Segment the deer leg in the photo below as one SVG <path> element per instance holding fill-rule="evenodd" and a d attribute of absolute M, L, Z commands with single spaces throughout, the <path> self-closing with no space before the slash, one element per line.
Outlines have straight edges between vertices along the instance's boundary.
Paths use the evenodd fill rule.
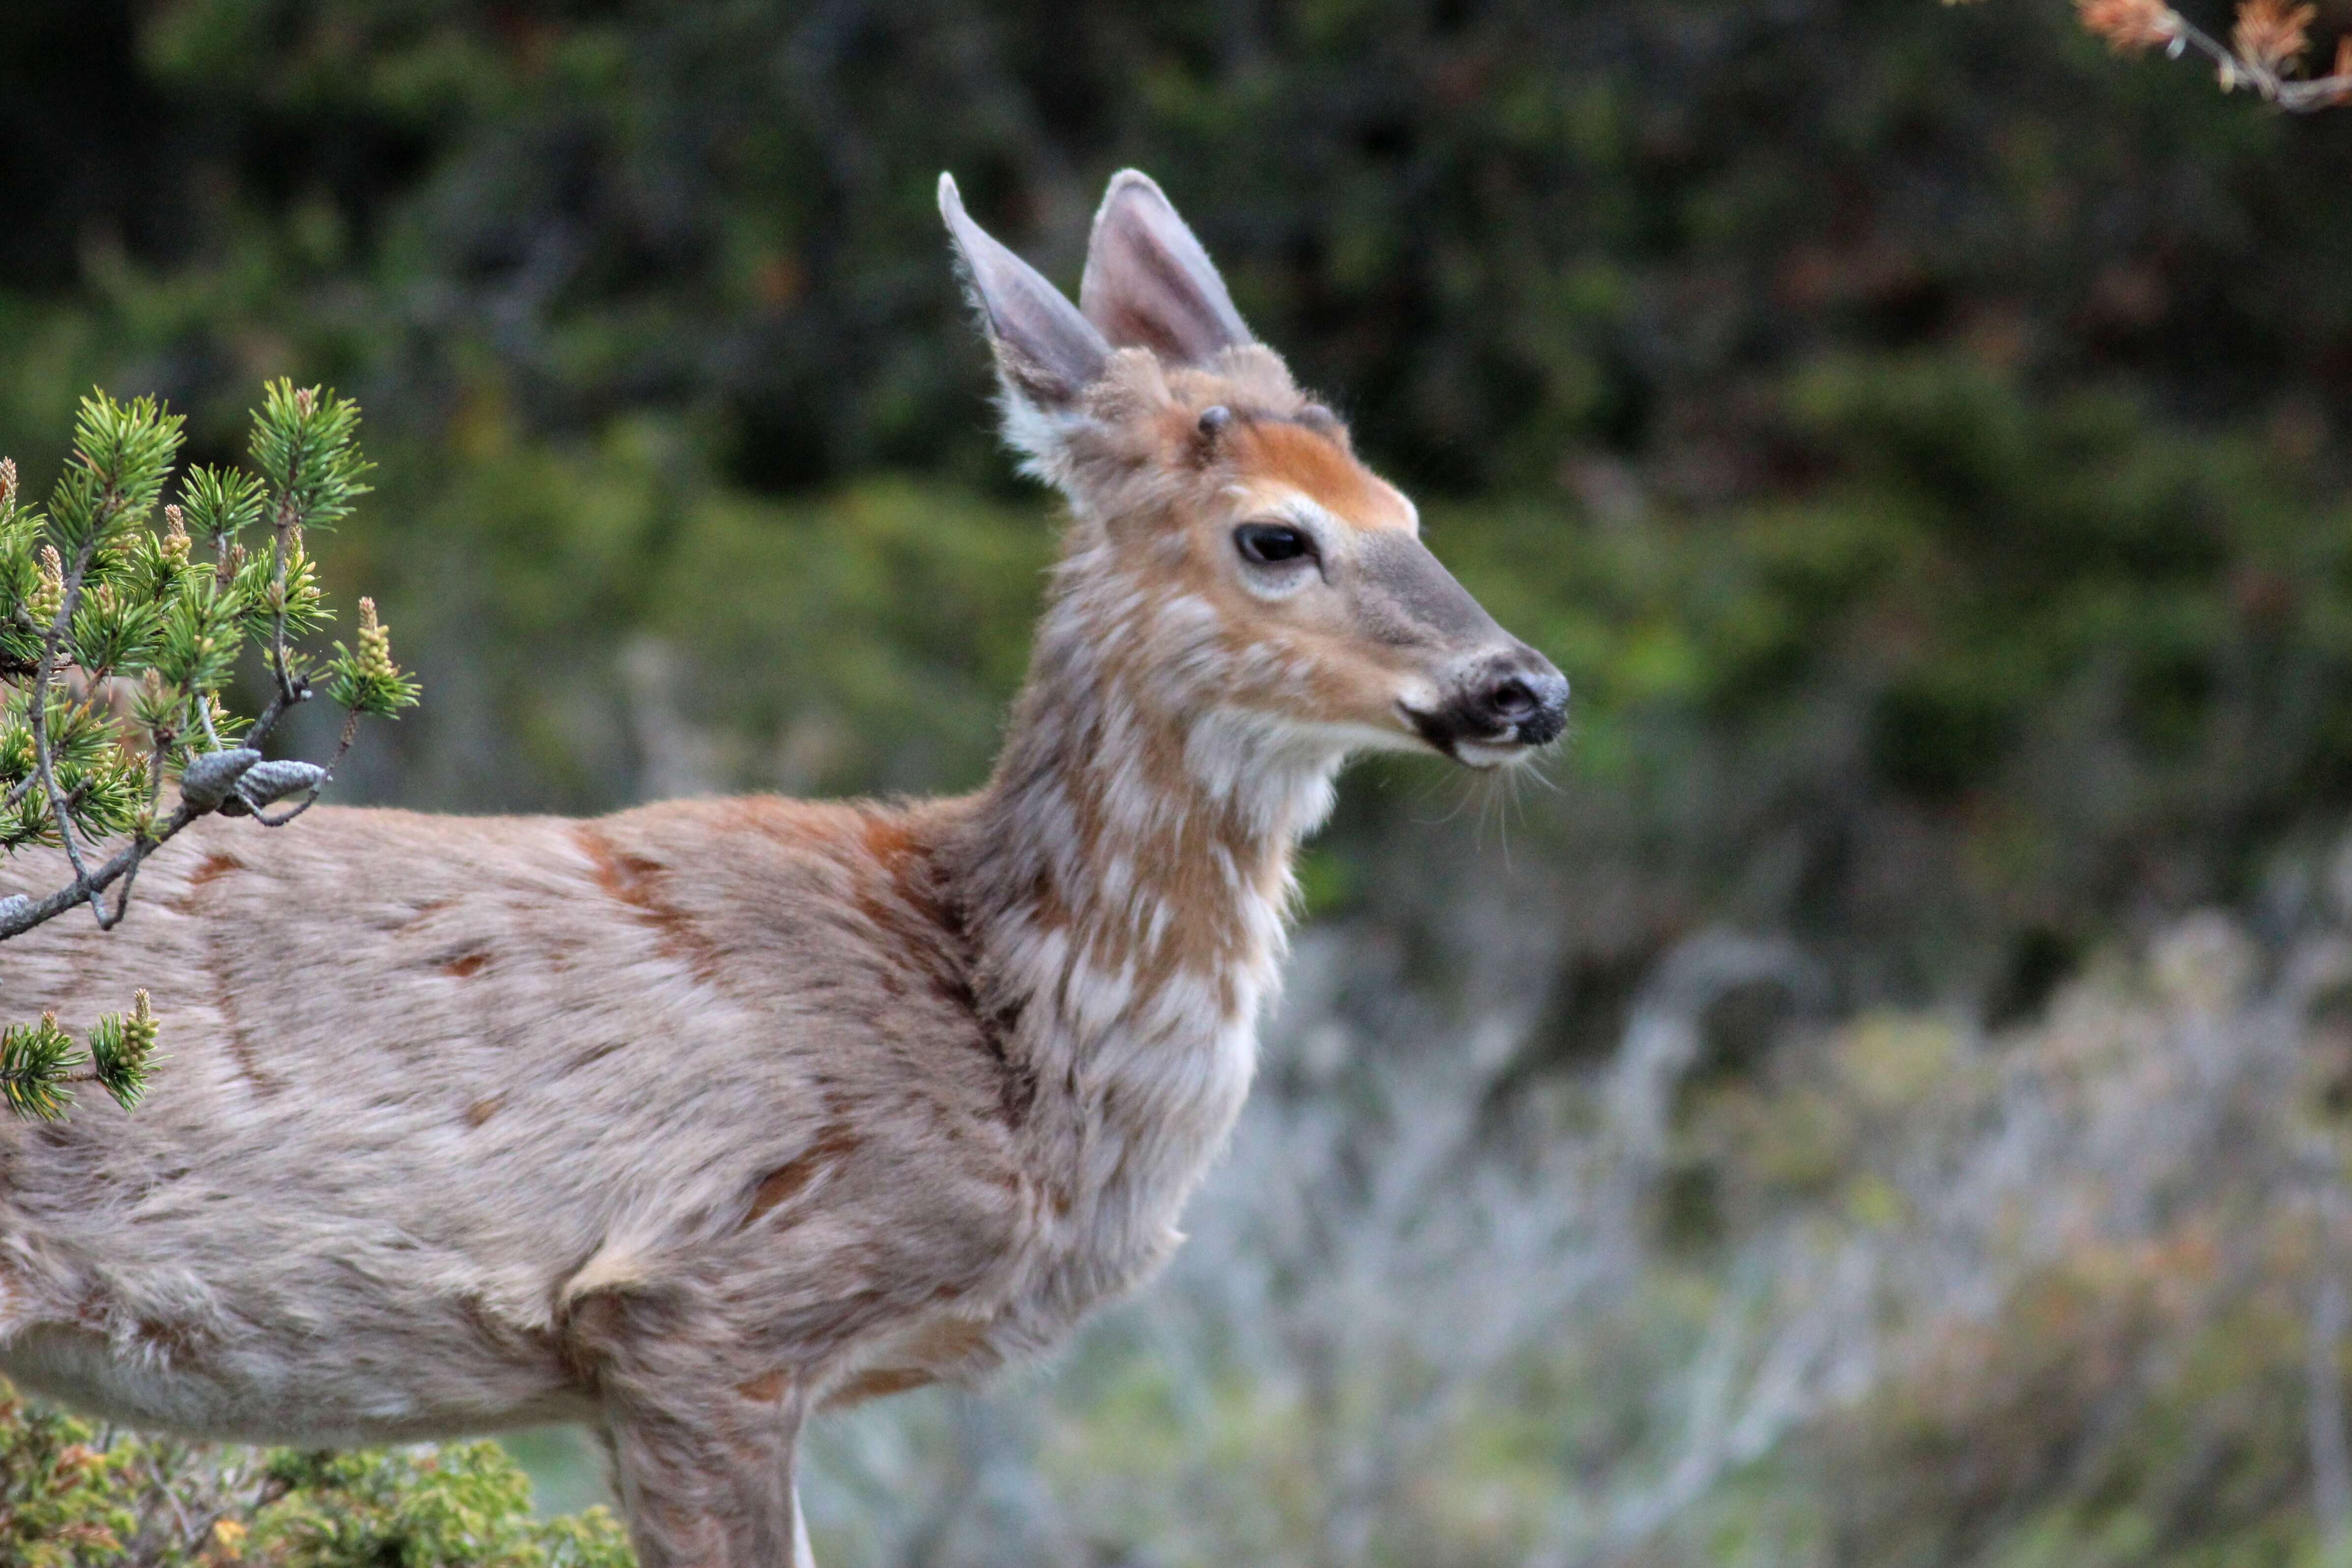
<path fill-rule="evenodd" d="M 795 1489 L 796 1447 L 806 1407 L 792 1380 L 782 1374 L 698 1398 L 666 1399 L 655 1406 L 636 1398 L 608 1411 L 608 1438 L 621 1501 L 642 1568 L 814 1568 Z"/>

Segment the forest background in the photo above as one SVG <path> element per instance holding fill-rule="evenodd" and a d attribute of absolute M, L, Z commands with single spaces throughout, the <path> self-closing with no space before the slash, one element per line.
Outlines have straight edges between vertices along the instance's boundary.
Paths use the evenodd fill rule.
<path fill-rule="evenodd" d="M 1172 1277 L 1049 1371 L 983 1396 L 919 1395 L 838 1425 L 807 1488 L 824 1561 L 918 1564 L 2273 1563 L 2352 1562 L 2345 1393 L 2352 1052 L 2352 515 L 2345 496 L 2352 349 L 2352 115 L 2285 118 L 2181 65 L 2112 58 L 2059 5 L 2015 0 L 1422 0 L 467 4 L 455 0 L 8 0 L 0 54 L 0 442 L 44 493 L 82 392 L 160 393 L 188 414 L 192 458 L 234 460 L 261 379 L 330 383 L 363 404 L 377 492 L 315 552 L 331 591 L 376 596 L 427 701 L 352 757 L 336 797 L 446 810 L 593 811 L 682 792 L 959 790 L 983 778 L 1038 603 L 1053 509 L 999 452 L 930 192 L 952 169 L 979 218 L 1067 286 L 1108 172 L 1154 173 L 1221 263 L 1244 315 L 1354 423 L 1360 449 L 1420 498 L 1437 554 L 1576 684 L 1572 737 L 1542 787 L 1489 793 L 1428 762 L 1360 767 L 1305 867 L 1307 923 L 1261 1090 Z M 553 1508 L 594 1496 L 569 1436 L 519 1440 Z"/>

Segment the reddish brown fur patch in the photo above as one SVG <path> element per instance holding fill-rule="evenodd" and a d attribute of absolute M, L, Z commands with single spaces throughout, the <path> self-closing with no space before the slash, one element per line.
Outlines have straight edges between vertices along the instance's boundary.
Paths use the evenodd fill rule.
<path fill-rule="evenodd" d="M 837 837 L 849 809 L 838 803 L 804 801 L 772 795 L 741 797 L 703 803 L 715 826 L 754 831 L 782 843 L 803 843 Z"/>
<path fill-rule="evenodd" d="M 243 862 L 230 855 L 216 852 L 206 855 L 189 873 L 184 894 L 173 906 L 182 914 L 193 913 L 200 891 L 214 881 L 229 873 L 244 869 Z"/>
<path fill-rule="evenodd" d="M 504 1105 L 506 1096 L 499 1095 L 474 1101 L 467 1108 L 466 1114 L 469 1125 L 478 1128 L 483 1125 L 496 1114 Z"/>
<path fill-rule="evenodd" d="M 462 978 L 470 977 L 481 971 L 488 962 L 488 956 L 480 953 L 470 953 L 446 963 L 443 967 L 444 972 L 453 977 Z"/>
<path fill-rule="evenodd" d="M 1084 925 L 1087 957 L 1107 971 L 1131 971 L 1139 989 L 1164 986 L 1180 969 L 1215 975 L 1233 958 L 1246 935 L 1231 917 L 1233 893 L 1219 864 L 1222 851 L 1266 898 L 1279 892 L 1286 862 L 1282 845 L 1261 837 L 1255 824 L 1213 805 L 1200 803 L 1165 828 L 1147 835 L 1120 837 L 1118 848 L 1132 861 L 1142 884 L 1151 887 L 1172 916 L 1148 950 L 1139 947 L 1139 932 L 1129 925 L 1101 918 L 1074 923 L 1050 891 L 1041 887 L 1031 894 L 1040 925 Z M 1138 737 L 1129 770 L 1170 799 L 1184 800 L 1193 792 L 1180 739 L 1167 730 L 1152 730 Z M 1098 779 L 1086 775 L 1067 779 L 1068 800 L 1086 861 L 1097 862 L 1108 835 Z M 1110 682 L 1145 678 L 1127 673 L 1137 654 L 1124 651 L 1106 661 Z"/>
<path fill-rule="evenodd" d="M 1348 522 L 1368 528 L 1412 528 L 1412 512 L 1395 490 L 1374 476 L 1331 438 L 1306 425 L 1284 421 L 1248 421 L 1234 425 L 1232 445 L 1235 465 L 1243 479 L 1265 479 L 1289 485 Z"/>
<path fill-rule="evenodd" d="M 988 1325 L 967 1318 L 944 1319 L 925 1331 L 909 1349 L 913 1359 L 935 1367 L 958 1364 L 988 1343 Z"/>
<path fill-rule="evenodd" d="M 719 956 L 709 940 L 688 918 L 660 896 L 661 884 L 672 874 L 668 868 L 654 859 L 620 851 L 600 833 L 584 827 L 576 831 L 575 840 L 591 862 L 592 873 L 602 892 L 633 910 L 640 922 L 656 934 L 662 955 L 686 964 L 697 979 L 714 984 L 721 972 Z"/>
<path fill-rule="evenodd" d="M 586 1068 L 619 1051 L 629 1042 L 624 1040 L 613 1040 L 600 1042 L 576 1054 L 565 1062 L 562 1071 L 568 1072 Z"/>
<path fill-rule="evenodd" d="M 859 1135 L 845 1124 L 837 1123 L 828 1127 L 805 1152 L 766 1176 L 756 1185 L 743 1225 L 747 1228 L 806 1189 L 826 1166 L 852 1156 L 863 1143 Z"/>
<path fill-rule="evenodd" d="M 850 1378 L 825 1399 L 827 1409 L 835 1409 L 923 1386 L 937 1380 L 931 1373 L 911 1368 L 885 1368 L 862 1373 Z"/>
<path fill-rule="evenodd" d="M 950 1374 L 989 1344 L 989 1325 L 969 1319 L 950 1318 L 933 1322 L 903 1353 L 913 1364 L 871 1369 L 850 1378 L 827 1398 L 827 1407 L 837 1407 L 922 1386 Z"/>
<path fill-rule="evenodd" d="M 792 1385 L 793 1377 L 790 1369 L 779 1368 L 736 1385 L 736 1392 L 747 1400 L 761 1404 L 772 1404 L 781 1399 Z"/>
<path fill-rule="evenodd" d="M 207 855 L 190 873 L 188 883 L 191 889 L 200 887 L 224 874 L 242 868 L 242 862 L 234 857 L 216 852 Z"/>
<path fill-rule="evenodd" d="M 259 1066 L 252 1044 L 242 1027 L 233 998 L 233 989 L 219 983 L 217 967 L 215 967 L 212 990 L 224 1027 L 226 1043 L 230 1055 L 240 1073 L 251 1084 L 257 1099 L 272 1097 L 282 1090 L 284 1084 Z"/>
<path fill-rule="evenodd" d="M 878 862 L 894 869 L 894 873 L 924 847 L 908 819 L 903 815 L 877 811 L 865 816 L 860 824 L 863 840 L 868 852 Z"/>
<path fill-rule="evenodd" d="M 889 948 L 932 993 L 977 1027 L 980 1040 L 1003 1075 L 999 1099 L 1006 1124 L 1019 1127 L 1026 1119 L 1035 1096 L 1034 1075 L 1011 1062 L 1005 1039 L 1018 1020 L 1018 1010 L 983 1006 L 972 983 L 976 961 L 961 907 L 943 892 L 931 854 L 932 846 L 913 814 L 868 812 L 861 823 L 864 849 L 889 878 L 886 888 L 862 879 L 854 895 L 860 913 L 890 938 Z"/>

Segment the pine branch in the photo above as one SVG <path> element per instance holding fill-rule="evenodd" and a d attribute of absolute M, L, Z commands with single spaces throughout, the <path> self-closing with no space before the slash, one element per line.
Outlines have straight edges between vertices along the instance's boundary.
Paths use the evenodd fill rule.
<path fill-rule="evenodd" d="M 2317 7 L 2292 0 L 2240 0 L 2227 43 L 2197 26 L 2161 0 L 2074 0 L 2079 23 L 2119 54 L 2161 47 L 2170 59 L 2193 52 L 2211 64 L 2223 92 L 2247 88 L 2269 103 L 2290 112 L 2310 112 L 2352 103 L 2352 32 L 2338 37 L 2330 72 L 2317 78 L 2298 79 Z M 1972 0 L 1946 0 L 1946 4 L 1967 4 Z"/>
<path fill-rule="evenodd" d="M 65 1085 L 69 1071 L 83 1059 L 71 1040 L 58 1025 L 54 1013 L 45 1013 L 37 1024 L 11 1026 L 0 1033 L 0 1097 L 13 1112 L 26 1119 L 62 1121 L 75 1096 Z"/>
<path fill-rule="evenodd" d="M 368 491 L 354 402 L 283 380 L 266 385 L 249 450 L 257 473 L 199 466 L 184 474 L 159 533 L 151 526 L 180 444 L 180 420 L 149 398 L 119 404 L 100 391 L 82 402 L 73 454 L 43 514 L 22 504 L 15 464 L 0 458 L 0 851 L 53 843 L 64 852 L 71 879 L 46 894 L 0 897 L 0 943 L 87 903 L 102 930 L 125 918 L 140 866 L 192 822 L 215 811 L 282 827 L 313 804 L 353 742 L 362 716 L 393 717 L 417 700 L 417 686 L 395 664 L 372 601 L 361 601 L 356 650 L 337 642 L 332 658 L 311 667 L 295 643 L 331 618 L 305 544 L 306 531 L 332 526 Z M 0 1098 L 20 1116 L 64 1115 L 74 1082 L 96 1082 L 127 1109 L 144 1094 L 158 1030 L 143 991 L 131 1014 L 107 1015 L 90 1029 L 87 1074 L 71 1071 L 84 1059 L 55 1019 L 0 1032 Z M 336 747 L 323 764 L 264 758 L 264 748 L 288 711 L 316 695 L 320 678 L 346 717 Z M 248 725 L 222 698 L 249 645 L 269 676 L 268 700 Z M 137 682 L 129 721 L 118 720 L 99 699 L 113 680 Z M 238 536 L 268 518 L 268 553 L 249 553 Z M 178 803 L 164 812 L 162 791 L 177 777 Z M 209 563 L 194 559 L 199 538 L 210 548 Z"/>
<path fill-rule="evenodd" d="M 136 991 L 132 1013 L 105 1015 L 91 1030 L 89 1048 L 93 1079 L 125 1109 L 133 1109 L 143 1096 L 159 1029 L 151 1009 L 149 994 L 143 989 Z"/>

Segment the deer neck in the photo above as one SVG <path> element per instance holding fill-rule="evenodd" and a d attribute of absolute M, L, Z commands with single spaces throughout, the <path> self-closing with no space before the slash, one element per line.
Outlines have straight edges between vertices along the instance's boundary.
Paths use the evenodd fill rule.
<path fill-rule="evenodd" d="M 1078 550 L 1062 566 L 998 767 L 971 821 L 962 890 L 981 1004 L 1003 1021 L 1007 1059 L 1034 1082 L 1029 1135 L 1074 1228 L 1090 1233 L 1114 1285 L 1157 1262 L 1173 1244 L 1175 1215 L 1228 1133 L 1255 1071 L 1256 1019 L 1283 954 L 1295 848 L 1328 810 L 1339 749 L 1288 726 L 1222 708 L 1207 607 L 1118 578 L 1098 551 Z"/>

